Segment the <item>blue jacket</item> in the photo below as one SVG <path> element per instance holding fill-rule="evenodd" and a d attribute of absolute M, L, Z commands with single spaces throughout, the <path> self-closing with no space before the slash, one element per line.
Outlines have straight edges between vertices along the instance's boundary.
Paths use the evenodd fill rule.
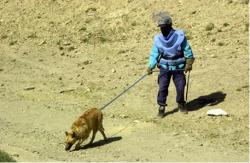
<path fill-rule="evenodd" d="M 185 65 L 185 58 L 194 58 L 193 53 L 189 44 L 182 30 L 176 30 L 172 29 L 167 37 L 165 37 L 161 34 L 159 34 L 155 35 L 154 39 L 154 43 L 152 48 L 149 60 L 149 67 L 153 70 L 158 63 L 161 68 L 172 70 L 180 69 L 184 69 Z M 159 61 L 158 59 L 160 55 L 161 53 L 161 58 Z"/>

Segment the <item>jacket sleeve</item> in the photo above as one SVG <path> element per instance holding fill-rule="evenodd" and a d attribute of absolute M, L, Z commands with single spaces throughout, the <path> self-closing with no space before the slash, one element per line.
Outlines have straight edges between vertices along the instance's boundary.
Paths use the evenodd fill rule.
<path fill-rule="evenodd" d="M 154 45 L 153 44 L 151 51 L 149 59 L 149 63 L 148 64 L 149 66 L 147 67 L 151 67 L 149 68 L 154 69 L 157 63 L 157 59 L 159 55 L 158 48 Z"/>
<path fill-rule="evenodd" d="M 187 37 L 185 37 L 181 45 L 182 51 L 183 49 L 184 57 L 187 58 L 194 58 L 194 56 L 191 48 L 186 38 Z"/>

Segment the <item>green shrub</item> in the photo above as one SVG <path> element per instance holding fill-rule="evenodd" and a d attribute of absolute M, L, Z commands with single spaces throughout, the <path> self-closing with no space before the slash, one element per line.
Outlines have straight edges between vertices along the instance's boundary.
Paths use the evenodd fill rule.
<path fill-rule="evenodd" d="M 10 156 L 8 156 L 10 155 L 5 152 L 0 150 L 0 162 L 16 162 L 16 160 L 15 160 Z"/>
<path fill-rule="evenodd" d="M 225 27 L 229 26 L 229 23 L 224 23 L 223 26 Z"/>
<path fill-rule="evenodd" d="M 224 43 L 223 42 L 219 42 L 218 45 L 219 46 L 224 46 Z"/>
<path fill-rule="evenodd" d="M 205 29 L 206 31 L 210 31 L 214 29 L 215 25 L 213 23 L 209 23 L 206 27 Z"/>

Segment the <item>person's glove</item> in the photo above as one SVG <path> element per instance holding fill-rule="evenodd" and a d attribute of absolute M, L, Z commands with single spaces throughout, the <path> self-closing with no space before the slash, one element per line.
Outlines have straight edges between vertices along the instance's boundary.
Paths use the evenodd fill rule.
<path fill-rule="evenodd" d="M 152 70 L 149 66 L 147 69 L 147 74 L 149 75 L 153 73 L 153 68 Z"/>
<path fill-rule="evenodd" d="M 195 59 L 193 58 L 186 58 L 185 71 L 185 73 L 192 70 L 192 64 L 193 64 Z"/>

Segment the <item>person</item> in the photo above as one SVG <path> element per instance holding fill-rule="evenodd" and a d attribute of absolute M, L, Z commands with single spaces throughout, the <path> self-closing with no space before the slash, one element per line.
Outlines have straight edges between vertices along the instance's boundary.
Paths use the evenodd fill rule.
<path fill-rule="evenodd" d="M 192 69 L 192 65 L 194 61 L 194 56 L 191 48 L 183 31 L 172 28 L 172 20 L 169 15 L 165 15 L 165 16 L 158 20 L 158 26 L 162 32 L 160 34 L 156 34 L 154 38 L 153 46 L 152 47 L 148 65 L 147 72 L 149 75 L 153 73 L 153 69 L 157 66 L 160 70 L 158 77 L 158 83 L 159 87 L 157 99 L 157 102 L 159 106 L 158 115 L 160 117 L 165 117 L 165 108 L 167 105 L 168 87 L 169 87 L 171 76 L 175 85 L 176 91 L 176 101 L 178 105 L 178 110 L 183 113 L 187 114 L 188 111 L 185 105 L 186 103 L 184 99 L 184 94 L 185 90 L 186 80 L 184 72 L 186 73 Z"/>

